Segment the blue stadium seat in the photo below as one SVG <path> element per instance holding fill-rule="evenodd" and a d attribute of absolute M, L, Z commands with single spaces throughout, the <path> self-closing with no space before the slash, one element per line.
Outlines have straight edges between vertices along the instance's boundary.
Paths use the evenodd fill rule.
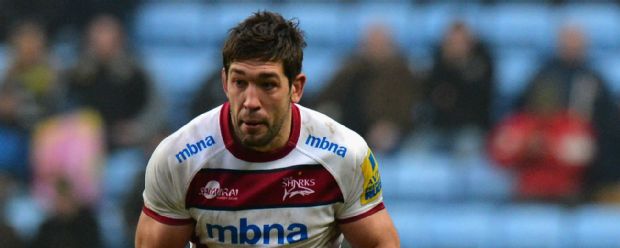
<path fill-rule="evenodd" d="M 188 93 L 196 88 L 204 76 L 221 65 L 221 56 L 219 56 L 219 50 L 213 47 L 204 47 L 201 49 L 195 49 L 179 47 L 144 47 L 141 52 L 143 62 L 147 70 L 154 78 L 159 87 L 168 92 L 177 94 Z"/>
<path fill-rule="evenodd" d="M 386 207 L 393 220 L 401 242 L 401 247 L 417 247 L 421 248 L 432 247 L 435 239 L 431 234 L 430 226 L 434 223 L 433 216 L 429 213 L 431 213 L 429 204 L 417 204 L 410 201 L 386 201 Z"/>
<path fill-rule="evenodd" d="M 122 207 L 124 202 L 131 196 L 137 182 L 138 176 L 143 176 L 147 161 L 141 149 L 125 149 L 109 154 L 102 172 L 102 199 L 101 203 L 98 207 L 97 215 L 104 239 L 108 247 L 121 247 L 126 238 L 130 239 L 134 237 L 127 237 L 128 233 L 125 229 L 123 211 Z"/>
<path fill-rule="evenodd" d="M 341 13 L 344 7 L 340 4 L 331 2 L 296 2 L 294 3 L 288 2 L 274 8 L 287 19 L 294 18 L 299 19 L 300 27 L 305 33 L 306 41 L 309 47 L 316 46 L 347 47 L 346 40 L 341 38 L 343 32 L 347 32 L 348 29 L 347 20 L 343 20 Z"/>
<path fill-rule="evenodd" d="M 137 41 L 142 44 L 159 44 L 176 45 L 201 46 L 209 42 L 216 42 L 218 35 L 223 37 L 224 33 L 217 33 L 216 12 L 201 2 L 152 2 L 143 4 L 137 9 L 134 27 Z"/>
<path fill-rule="evenodd" d="M 386 202 L 388 211 L 393 219 L 401 240 L 401 247 L 408 247 L 429 248 L 440 247 L 499 247 L 490 245 L 492 230 L 496 227 L 492 225 L 492 218 L 496 207 L 492 205 L 475 203 L 443 204 L 416 203 L 404 202 Z"/>
<path fill-rule="evenodd" d="M 620 247 L 620 208 L 611 206 L 597 205 L 587 205 L 579 207 L 575 210 L 568 210 L 557 205 L 547 204 L 522 204 L 514 203 L 499 205 L 473 202 L 469 203 L 456 203 L 452 204 L 411 201 L 386 200 L 386 207 L 393 219 L 401 240 L 402 247 L 432 248 L 437 247 L 469 247 L 488 248 L 505 247 L 509 248 L 570 247 L 580 248 L 584 247 L 593 248 L 599 248 Z"/>
<path fill-rule="evenodd" d="M 572 223 L 569 225 L 574 228 L 574 236 L 572 236 L 570 241 L 575 244 L 574 247 L 604 248 L 611 247 L 620 247 L 620 208 L 611 206 L 593 205 L 584 205 L 576 210 L 571 219 Z"/>
<path fill-rule="evenodd" d="M 385 25 L 390 28 L 396 42 L 400 45 L 404 47 L 411 45 L 413 34 L 415 24 L 410 21 L 412 13 L 411 5 L 407 2 L 362 2 L 364 3 L 354 4 L 342 11 L 343 16 L 341 20 L 349 24 L 346 31 L 339 35 L 350 44 L 358 44 L 359 40 L 363 37 L 367 27 L 374 24 L 378 24 Z"/>
<path fill-rule="evenodd" d="M 453 158 L 445 155 L 435 154 L 430 155 L 414 154 L 401 154 L 394 164 L 382 166 L 383 175 L 386 179 L 381 182 L 387 182 L 386 186 L 392 190 L 391 197 L 403 200 L 443 202 L 449 202 L 454 201 L 463 197 L 463 179 L 454 166 L 453 162 Z"/>
<path fill-rule="evenodd" d="M 614 52 L 609 53 L 604 56 L 600 56 L 599 58 L 595 58 L 593 62 L 594 69 L 600 72 L 602 77 L 606 82 L 608 86 L 611 90 L 616 96 L 620 96 L 620 48 Z"/>
<path fill-rule="evenodd" d="M 306 74 L 307 78 L 304 93 L 304 97 L 311 98 L 317 95 L 325 85 L 327 85 L 338 69 L 346 55 L 343 51 L 339 49 L 315 47 L 309 47 L 304 50 L 304 59 L 302 67 L 302 71 Z"/>
<path fill-rule="evenodd" d="M 490 233 L 492 239 L 490 247 L 521 248 L 538 248 L 542 247 L 555 248 L 559 248 L 570 247 L 567 242 L 568 228 L 566 221 L 566 212 L 560 207 L 554 205 L 536 204 L 516 204 L 514 205 L 509 205 L 497 212 L 492 218 L 494 227 Z"/>
<path fill-rule="evenodd" d="M 184 121 L 189 120 L 189 111 L 187 107 L 200 83 L 211 72 L 221 66 L 221 60 L 217 49 L 209 47 L 202 49 L 192 49 L 180 47 L 150 47 L 142 49 L 142 59 L 147 71 L 152 77 L 155 83 L 157 91 L 162 95 L 164 101 L 167 103 L 168 119 L 179 123 L 171 123 L 172 127 L 180 127 Z"/>
<path fill-rule="evenodd" d="M 105 200 L 116 204 L 120 204 L 125 200 L 127 196 L 133 189 L 130 185 L 135 185 L 138 174 L 142 174 L 148 161 L 146 161 L 141 149 L 123 149 L 109 154 L 102 172 L 103 196 Z"/>
<path fill-rule="evenodd" d="M 488 202 L 505 202 L 511 200 L 514 192 L 514 179 L 510 172 L 494 164 L 486 158 L 482 157 L 473 158 L 463 161 L 459 169 L 465 178 L 466 196 L 468 200 Z"/>
<path fill-rule="evenodd" d="M 489 41 L 495 46 L 520 47 L 531 47 L 543 50 L 553 46 L 556 34 L 556 18 L 553 11 L 549 5 L 537 4 L 509 3 L 511 4 L 501 4 L 491 6 L 486 8 L 487 15 L 484 22 L 480 23 L 481 29 Z"/>
<path fill-rule="evenodd" d="M 542 63 L 544 58 L 533 49 L 514 48 L 516 49 L 502 49 L 495 51 L 496 86 L 497 85 L 496 91 L 494 115 L 499 118 L 508 111 L 514 100 L 525 88 L 529 81 L 534 75 Z"/>
<path fill-rule="evenodd" d="M 47 217 L 45 209 L 27 192 L 20 192 L 6 199 L 3 210 L 4 211 L 0 211 L 2 218 L 6 218 L 7 223 L 13 228 L 20 237 L 26 240 L 30 240 L 34 238 L 37 232 L 39 227 Z M 27 191 L 27 189 L 23 190 Z"/>
<path fill-rule="evenodd" d="M 227 35 L 228 31 L 253 13 L 263 10 L 274 10 L 274 5 L 267 1 L 260 2 L 240 1 L 229 2 L 225 1 L 217 1 L 219 2 L 208 6 L 217 14 L 216 19 L 216 24 L 212 27 L 214 31 L 222 40 Z"/>
<path fill-rule="evenodd" d="M 571 4 L 566 4 L 561 10 L 561 23 L 567 23 L 579 26 L 583 28 L 590 41 L 590 46 L 598 48 L 620 48 L 620 7 L 615 3 L 573 3 Z"/>
<path fill-rule="evenodd" d="M 461 204 L 438 206 L 433 209 L 434 220 L 431 224 L 432 231 L 432 235 L 435 239 L 433 247 L 485 247 L 486 244 L 490 244 L 492 230 L 496 227 L 491 225 L 493 216 L 492 214 L 495 210 L 495 206 L 483 204 L 474 203 L 472 204 Z"/>
<path fill-rule="evenodd" d="M 402 169 L 400 167 L 397 163 L 395 158 L 391 156 L 387 157 L 379 154 L 375 154 L 380 166 L 381 180 L 383 192 L 383 196 L 386 201 L 391 201 L 393 200 L 398 202 L 404 198 L 407 199 L 401 194 L 399 178 L 399 173 L 402 173 Z"/>

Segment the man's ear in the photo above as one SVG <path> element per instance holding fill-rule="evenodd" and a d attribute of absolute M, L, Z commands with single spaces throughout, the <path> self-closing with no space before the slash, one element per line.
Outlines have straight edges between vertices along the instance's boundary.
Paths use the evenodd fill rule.
<path fill-rule="evenodd" d="M 306 75 L 303 73 L 301 73 L 296 76 L 291 85 L 291 101 L 294 103 L 298 103 L 302 97 L 305 84 L 306 80 Z"/>
<path fill-rule="evenodd" d="M 228 97 L 227 82 L 227 76 L 225 68 L 222 68 L 221 73 L 221 81 L 223 89 L 227 97 Z"/>

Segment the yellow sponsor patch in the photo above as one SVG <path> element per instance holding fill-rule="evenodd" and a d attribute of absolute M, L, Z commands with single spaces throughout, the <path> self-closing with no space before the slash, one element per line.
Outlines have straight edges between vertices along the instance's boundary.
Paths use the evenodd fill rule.
<path fill-rule="evenodd" d="M 376 200 L 380 196 L 382 188 L 381 183 L 380 175 L 377 163 L 373 154 L 369 148 L 368 153 L 362 164 L 362 171 L 364 179 L 363 189 L 364 190 L 360 198 L 361 205 L 365 205 Z"/>

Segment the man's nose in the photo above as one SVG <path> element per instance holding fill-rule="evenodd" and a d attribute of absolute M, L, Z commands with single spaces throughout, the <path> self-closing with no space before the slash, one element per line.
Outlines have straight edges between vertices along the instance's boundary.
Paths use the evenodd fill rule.
<path fill-rule="evenodd" d="M 243 107 L 250 110 L 256 110 L 260 109 L 259 89 L 253 84 L 250 84 L 246 90 L 245 95 L 244 104 L 243 102 Z"/>

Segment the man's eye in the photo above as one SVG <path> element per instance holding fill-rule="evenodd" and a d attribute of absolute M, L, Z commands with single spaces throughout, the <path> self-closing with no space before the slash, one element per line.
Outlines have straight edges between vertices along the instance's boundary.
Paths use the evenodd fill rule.
<path fill-rule="evenodd" d="M 261 85 L 263 89 L 269 90 L 275 88 L 277 85 L 275 83 L 271 83 L 267 82 L 268 83 L 262 83 Z"/>
<path fill-rule="evenodd" d="M 238 87 L 243 87 L 248 84 L 247 83 L 245 80 L 234 80 L 233 83 Z"/>

